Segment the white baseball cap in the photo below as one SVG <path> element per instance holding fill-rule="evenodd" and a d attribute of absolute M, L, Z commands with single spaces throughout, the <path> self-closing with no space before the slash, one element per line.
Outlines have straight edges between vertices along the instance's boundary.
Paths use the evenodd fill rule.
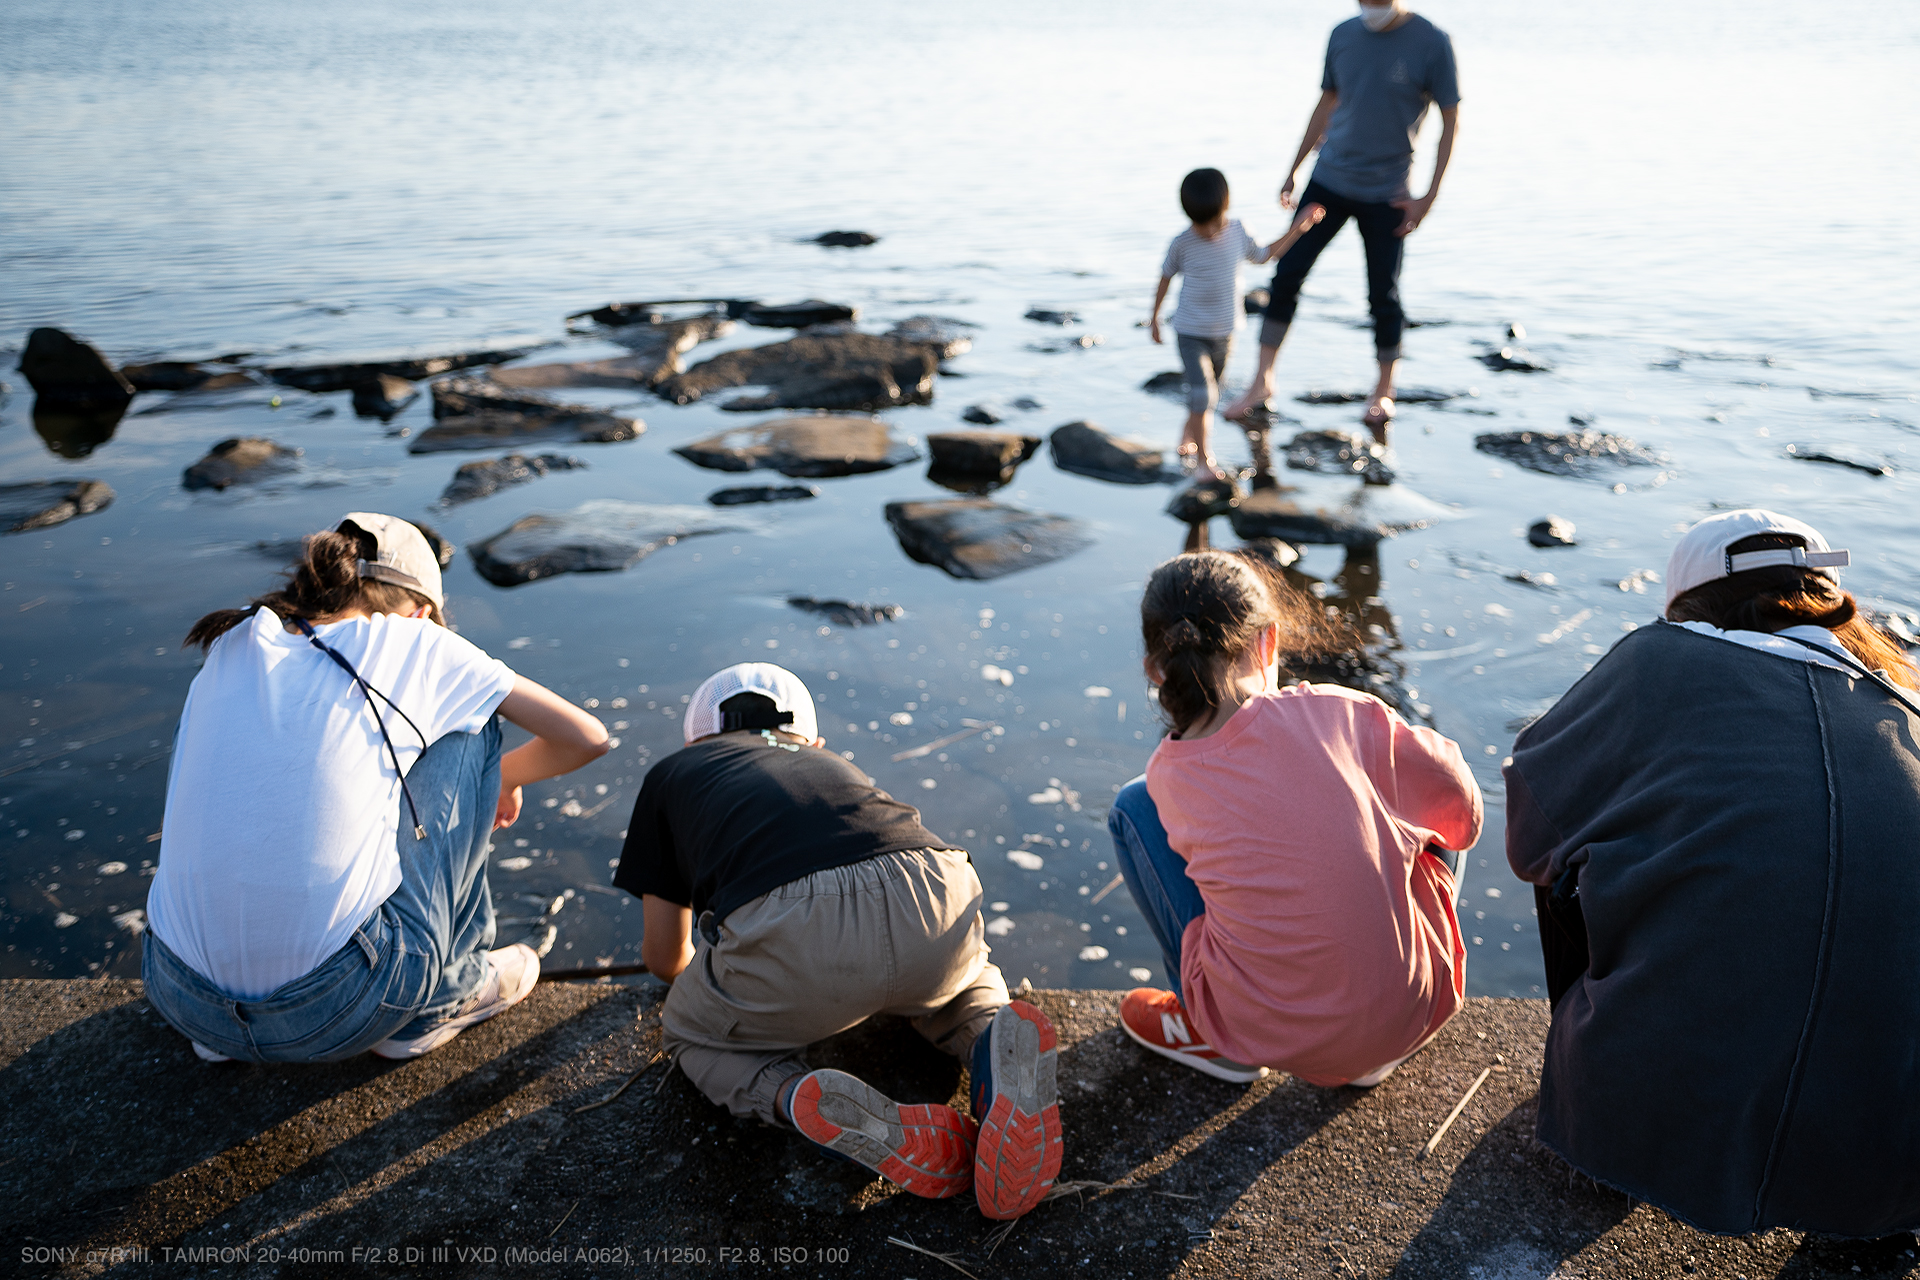
<path fill-rule="evenodd" d="M 346 515 L 337 527 L 338 532 L 361 532 L 373 539 L 376 549 L 374 558 L 361 560 L 358 565 L 358 576 L 386 582 L 413 590 L 431 601 L 438 608 L 445 609 L 440 565 L 432 548 L 417 526 L 404 519 L 379 513 L 355 512 Z"/>
<path fill-rule="evenodd" d="M 722 732 L 724 728 L 721 704 L 739 693 L 757 693 L 772 701 L 778 713 L 790 713 L 791 722 L 767 727 L 778 728 L 809 740 L 819 737 L 813 697 L 799 677 L 778 665 L 765 663 L 740 663 L 721 670 L 702 683 L 692 696 L 683 723 L 684 740 L 689 743 L 703 737 Z"/>
<path fill-rule="evenodd" d="M 1822 535 L 1804 522 L 1762 509 L 1741 509 L 1704 518 L 1684 534 L 1671 553 L 1666 576 L 1666 599 L 1668 604 L 1695 587 L 1747 570 L 1779 565 L 1826 570 L 1848 566 L 1851 554 L 1845 550 L 1830 550 Z M 1803 546 L 1790 548 L 1773 548 L 1733 554 L 1727 550 L 1733 544 L 1757 534 L 1778 534 L 1801 538 Z"/>

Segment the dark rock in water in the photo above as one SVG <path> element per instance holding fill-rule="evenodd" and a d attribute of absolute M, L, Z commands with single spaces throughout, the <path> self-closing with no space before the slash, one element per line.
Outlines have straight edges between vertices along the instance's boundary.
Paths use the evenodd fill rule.
<path fill-rule="evenodd" d="M 1534 357 L 1523 348 L 1508 345 L 1496 351 L 1488 351 L 1476 357 L 1489 368 L 1496 371 L 1529 372 L 1549 372 L 1552 367 Z"/>
<path fill-rule="evenodd" d="M 1255 288 L 1247 291 L 1243 301 L 1243 307 L 1246 314 L 1255 315 L 1263 313 L 1269 304 L 1271 297 L 1270 291 L 1265 288 Z"/>
<path fill-rule="evenodd" d="M 605 572 L 623 570 L 659 548 L 687 537 L 736 529 L 740 526 L 723 522 L 704 507 L 652 506 L 602 498 L 558 515 L 531 514 L 469 549 L 478 573 L 497 586 L 512 586 L 565 573 Z"/>
<path fill-rule="evenodd" d="M 305 415 L 310 420 L 321 420 L 335 417 L 337 412 L 333 406 L 324 406 Z"/>
<path fill-rule="evenodd" d="M 823 600 L 808 596 L 792 596 L 786 601 L 790 606 L 825 617 L 829 622 L 843 626 L 873 625 L 896 620 L 904 615 L 904 608 L 892 604 L 876 605 L 833 599 Z"/>
<path fill-rule="evenodd" d="M 1003 416 L 988 406 L 979 404 L 967 407 L 962 414 L 963 420 L 984 425 L 993 425 L 1003 421 Z"/>
<path fill-rule="evenodd" d="M 635 325 L 659 325 L 673 322 L 675 317 L 669 308 L 679 309 L 689 306 L 719 307 L 727 319 L 738 319 L 750 308 L 760 305 L 757 300 L 741 299 L 702 298 L 613 303 L 597 308 L 571 313 L 565 318 L 569 322 L 583 318 L 611 328 Z"/>
<path fill-rule="evenodd" d="M 731 506 L 766 503 L 805 500 L 817 497 L 820 490 L 815 486 L 790 485 L 786 486 L 745 486 L 720 489 L 709 495 L 707 501 L 714 506 Z"/>
<path fill-rule="evenodd" d="M 1027 349 L 1039 353 L 1058 353 L 1075 350 L 1094 348 L 1104 343 L 1104 336 L 1097 334 L 1082 334 L 1074 337 L 1066 337 L 1028 344 Z"/>
<path fill-rule="evenodd" d="M 352 389 L 352 407 L 358 416 L 386 420 L 397 414 L 418 397 L 418 389 L 413 383 L 389 374 L 380 374 Z"/>
<path fill-rule="evenodd" d="M 116 494 L 105 482 L 83 479 L 35 481 L 0 485 L 0 532 L 16 533 L 46 528 L 102 509 L 111 503 Z"/>
<path fill-rule="evenodd" d="M 652 324 L 635 324 L 619 329 L 614 335 L 614 340 L 636 352 L 633 356 L 591 361 L 523 366 L 494 370 L 490 379 L 499 385 L 520 388 L 546 388 L 576 386 L 649 389 L 683 370 L 681 357 L 700 343 L 728 335 L 734 328 L 733 322 L 720 315 Z"/>
<path fill-rule="evenodd" d="M 555 471 L 584 469 L 586 464 L 574 458 L 556 454 L 530 455 L 513 453 L 494 460 L 480 460 L 461 465 L 440 498 L 441 504 L 448 506 L 485 497 L 505 488 L 529 482 Z"/>
<path fill-rule="evenodd" d="M 997 476 L 1031 457 L 1041 443 L 1040 438 L 1007 432 L 968 431 L 930 434 L 927 441 L 934 466 L 955 473 L 982 476 Z"/>
<path fill-rule="evenodd" d="M 1011 483 L 1016 475 L 1016 467 L 1010 466 L 993 473 L 955 470 L 935 463 L 929 466 L 926 476 L 929 482 L 954 492 L 977 496 L 986 495 Z"/>
<path fill-rule="evenodd" d="M 1031 396 L 1023 396 L 1011 401 L 1012 407 L 1024 411 L 1036 411 L 1046 408 L 1045 404 Z"/>
<path fill-rule="evenodd" d="M 1512 322 L 1507 327 L 1506 334 L 1509 340 L 1516 343 L 1525 341 L 1526 333 L 1524 326 L 1517 322 Z"/>
<path fill-rule="evenodd" d="M 756 303 L 747 307 L 739 317 L 749 325 L 771 328 L 805 328 L 809 326 L 856 320 L 858 316 L 857 308 L 814 299 L 797 303 L 774 305 Z"/>
<path fill-rule="evenodd" d="M 880 471 L 917 460 L 921 455 L 911 441 L 892 435 L 889 424 L 880 418 L 850 415 L 819 415 L 778 419 L 748 427 L 736 428 L 672 450 L 698 466 L 725 471 L 773 469 L 792 477 L 829 477 Z"/>
<path fill-rule="evenodd" d="M 105 408 L 95 409 L 75 409 L 39 396 L 32 407 L 31 415 L 35 431 L 53 454 L 70 459 L 84 458 L 100 445 L 111 440 L 129 402 L 124 400 Z"/>
<path fill-rule="evenodd" d="M 1391 483 L 1394 477 L 1381 458 L 1382 448 L 1369 440 L 1346 432 L 1313 430 L 1299 433 L 1285 447 L 1286 465 L 1292 469 L 1328 475 L 1356 475 L 1373 484 Z"/>
<path fill-rule="evenodd" d="M 189 490 L 211 489 L 224 490 L 237 483 L 249 483 L 287 473 L 295 468 L 301 450 L 281 446 L 266 438 L 231 438 L 214 445 L 207 455 L 187 468 L 183 476 L 183 486 Z"/>
<path fill-rule="evenodd" d="M 1155 374 L 1141 384 L 1141 389 L 1149 393 L 1184 401 L 1186 394 L 1186 383 L 1183 371 L 1173 370 Z"/>
<path fill-rule="evenodd" d="M 1243 496 L 1237 484 L 1230 478 L 1200 480 L 1176 494 L 1166 508 L 1166 513 L 1185 524 L 1198 524 L 1215 516 L 1228 514 Z"/>
<path fill-rule="evenodd" d="M 1242 542 L 1240 549 L 1254 554 L 1269 562 L 1274 568 L 1284 570 L 1297 564 L 1300 559 L 1300 551 L 1292 544 L 1273 537 L 1259 537 Z"/>
<path fill-rule="evenodd" d="M 1301 393 L 1295 397 L 1297 402 L 1312 405 L 1341 405 L 1363 403 L 1368 399 L 1367 393 L 1359 391 L 1327 391 L 1315 389 Z"/>
<path fill-rule="evenodd" d="M 503 448 L 570 443 L 610 443 L 634 439 L 646 429 L 640 421 L 615 415 L 587 406 L 559 403 L 536 393 L 506 388 L 486 379 L 455 377 L 432 385 L 434 425 L 411 439 L 407 449 L 412 453 Z"/>
<path fill-rule="evenodd" d="M 1589 413 L 1576 413 L 1569 413 L 1568 422 L 1572 425 L 1582 427 L 1591 427 L 1597 420 L 1596 415 Z"/>
<path fill-rule="evenodd" d="M 1442 403 L 1468 396 L 1474 393 L 1463 391 L 1452 391 L 1433 388 L 1412 387 L 1398 389 L 1393 397 L 1398 404 Z"/>
<path fill-rule="evenodd" d="M 56 328 L 42 327 L 31 331 L 17 367 L 48 407 L 71 413 L 123 410 L 134 394 L 134 386 L 113 368 L 95 348 Z"/>
<path fill-rule="evenodd" d="M 1577 545 L 1574 535 L 1575 527 L 1573 523 L 1557 516 L 1550 516 L 1533 524 L 1528 528 L 1527 537 L 1531 545 L 1542 548 Z"/>
<path fill-rule="evenodd" d="M 1163 453 L 1151 445 L 1114 436 L 1090 422 L 1078 421 L 1056 428 L 1048 439 L 1054 465 L 1061 470 L 1119 483 L 1138 484 L 1157 483 L 1163 479 Z"/>
<path fill-rule="evenodd" d="M 1040 323 L 1063 326 L 1079 322 L 1077 313 L 1070 310 L 1054 310 L 1035 307 L 1028 310 L 1023 318 Z"/>
<path fill-rule="evenodd" d="M 241 370 L 214 370 L 192 362 L 163 361 L 124 366 L 119 372 L 138 392 L 181 392 L 201 390 L 217 390 L 253 384 L 253 378 Z"/>
<path fill-rule="evenodd" d="M 958 579 L 988 580 L 1065 557 L 1092 543 L 1078 522 L 1063 516 L 1025 511 L 980 498 L 888 503 L 884 513 L 907 555 L 918 562 L 935 565 Z"/>
<path fill-rule="evenodd" d="M 814 238 L 813 243 L 831 247 L 863 247 L 878 243 L 879 237 L 863 231 L 841 231 L 826 232 Z"/>
<path fill-rule="evenodd" d="M 1522 431 L 1482 434 L 1475 438 L 1476 449 L 1538 473 L 1574 477 L 1595 476 L 1612 465 L 1634 466 L 1659 465 L 1659 457 L 1628 438 L 1589 430 L 1575 434 L 1538 431 Z"/>
<path fill-rule="evenodd" d="M 442 374 L 475 367 L 504 363 L 530 354 L 530 347 L 457 353 L 439 356 L 373 362 L 274 367 L 265 370 L 267 375 L 281 385 L 313 392 L 332 392 L 351 389 L 372 381 L 382 374 L 410 381 L 418 381 Z"/>
<path fill-rule="evenodd" d="M 1813 444 L 1790 444 L 1785 448 L 1786 455 L 1802 460 L 1825 463 L 1844 467 L 1878 477 L 1887 477 L 1894 474 L 1894 469 L 1884 460 L 1835 453 Z"/>
<path fill-rule="evenodd" d="M 1243 539 L 1274 537 L 1292 543 L 1343 545 L 1352 548 L 1372 547 L 1385 538 L 1410 529 L 1422 528 L 1453 513 L 1401 486 L 1382 488 L 1359 486 L 1341 493 L 1339 502 L 1323 501 L 1290 486 L 1257 487 L 1228 514 L 1235 533 Z M 1325 481 L 1316 486 L 1325 491 Z"/>
<path fill-rule="evenodd" d="M 431 526 L 419 521 L 408 521 L 420 532 L 434 554 L 439 565 L 443 570 L 449 567 L 457 548 L 440 534 Z"/>
<path fill-rule="evenodd" d="M 679 404 L 690 403 L 716 391 L 737 386 L 766 386 L 769 394 L 731 399 L 721 407 L 734 411 L 794 408 L 865 410 L 932 402 L 934 376 L 940 357 L 940 347 L 926 343 L 858 333 L 828 335 L 803 334 L 784 342 L 723 353 L 661 383 L 656 390 L 662 397 Z"/>
<path fill-rule="evenodd" d="M 970 350 L 973 342 L 968 331 L 976 327 L 968 322 L 946 317 L 927 315 L 915 315 L 898 322 L 882 336 L 896 340 L 930 346 L 936 349 L 936 358 L 941 361 L 950 360 Z M 945 376 L 962 376 L 944 368 L 939 371 Z"/>

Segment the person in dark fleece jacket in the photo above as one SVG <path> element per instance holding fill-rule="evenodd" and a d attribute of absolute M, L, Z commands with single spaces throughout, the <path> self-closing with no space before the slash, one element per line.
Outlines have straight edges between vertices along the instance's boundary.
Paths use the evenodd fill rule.
<path fill-rule="evenodd" d="M 1707 1232 L 1738 1235 L 1778 1227 L 1852 1237 L 1881 1237 L 1920 1228 L 1920 844 L 1920 675 L 1899 646 L 1867 622 L 1829 572 L 1847 559 L 1801 521 L 1746 509 L 1704 519 L 1676 545 L 1668 570 L 1666 619 L 1626 635 L 1557 705 L 1519 735 L 1506 775 L 1510 866 L 1535 886 L 1553 1010 L 1539 1095 L 1538 1138 L 1578 1169 Z"/>

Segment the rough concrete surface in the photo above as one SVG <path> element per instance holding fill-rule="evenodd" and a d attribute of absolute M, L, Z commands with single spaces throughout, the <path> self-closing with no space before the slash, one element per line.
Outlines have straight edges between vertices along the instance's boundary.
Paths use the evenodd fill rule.
<path fill-rule="evenodd" d="M 1080 1191 L 1044 1204 L 1000 1238 L 967 1198 L 927 1202 L 816 1154 L 796 1135 L 725 1115 L 659 1058 L 659 986 L 548 983 L 522 1005 L 412 1063 L 357 1059 L 312 1067 L 202 1064 L 151 1009 L 134 981 L 0 981 L 0 1255 L 13 1275 L 759 1275 L 943 1278 L 970 1276 L 1527 1278 L 1806 1277 L 1913 1274 L 1912 1252 L 1773 1232 L 1743 1240 L 1705 1237 L 1574 1174 L 1531 1141 L 1533 1099 L 1547 1013 L 1541 1001 L 1480 999 L 1378 1089 L 1317 1089 L 1281 1075 L 1244 1087 L 1214 1081 L 1141 1051 L 1116 1028 L 1118 992 L 1037 992 L 1060 1032 L 1064 1179 L 1132 1188 Z M 962 1101 L 965 1072 L 895 1019 L 877 1019 L 814 1048 L 813 1062 L 856 1071 L 898 1099 Z M 1417 1153 L 1485 1067 L 1493 1071 L 1429 1160 Z M 950 1255 L 951 1265 L 891 1240 Z"/>

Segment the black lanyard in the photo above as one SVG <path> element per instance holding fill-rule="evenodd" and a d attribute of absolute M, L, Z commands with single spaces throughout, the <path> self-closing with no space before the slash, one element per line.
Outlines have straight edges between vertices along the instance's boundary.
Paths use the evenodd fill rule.
<path fill-rule="evenodd" d="M 1898 686 L 1883 674 L 1869 669 L 1848 651 L 1836 650 L 1817 643 L 1774 632 L 1776 638 L 1790 641 L 1838 662 L 1854 673 L 1879 685 L 1917 715 L 1920 715 L 1920 702 L 1916 702 L 1912 693 Z"/>
<path fill-rule="evenodd" d="M 394 747 L 388 734 L 378 706 L 373 700 L 377 696 L 402 717 L 421 740 L 424 748 L 428 745 L 423 734 L 400 707 L 384 694 L 373 689 L 342 654 L 319 639 L 307 620 L 296 616 L 292 620 L 313 646 L 328 656 L 345 671 L 365 694 L 400 781 L 403 793 L 414 821 L 414 833 L 417 840 L 425 840 L 426 833 Z"/>

